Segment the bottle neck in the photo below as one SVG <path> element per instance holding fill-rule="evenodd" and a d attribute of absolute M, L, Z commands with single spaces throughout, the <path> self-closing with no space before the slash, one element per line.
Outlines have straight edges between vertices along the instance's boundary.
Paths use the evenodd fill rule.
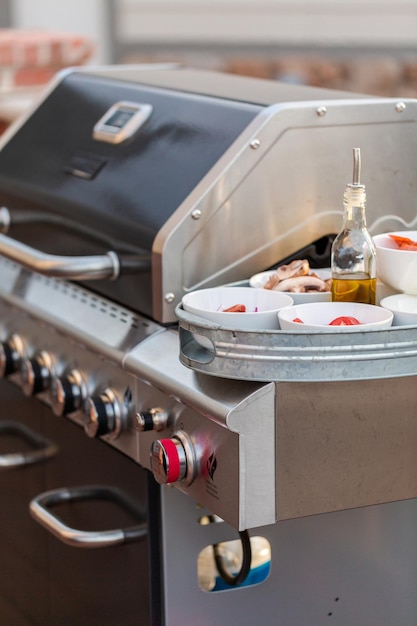
<path fill-rule="evenodd" d="M 365 187 L 361 185 L 353 186 L 348 185 L 344 194 L 343 205 L 344 203 L 344 227 L 359 229 L 366 228 L 366 219 L 365 208 L 366 198 Z"/>

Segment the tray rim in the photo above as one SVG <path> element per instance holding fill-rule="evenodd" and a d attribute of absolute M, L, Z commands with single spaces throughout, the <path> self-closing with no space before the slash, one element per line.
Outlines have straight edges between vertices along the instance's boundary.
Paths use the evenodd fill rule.
<path fill-rule="evenodd" d="M 417 325 L 403 326 L 394 326 L 388 329 L 343 332 L 268 330 L 262 331 L 229 329 L 185 311 L 180 303 L 175 309 L 179 324 L 180 348 L 180 361 L 186 366 L 197 371 L 225 378 L 269 382 L 283 380 L 352 380 L 417 375 Z M 193 338 L 194 334 L 203 335 L 213 346 L 213 351 L 203 347 Z"/>

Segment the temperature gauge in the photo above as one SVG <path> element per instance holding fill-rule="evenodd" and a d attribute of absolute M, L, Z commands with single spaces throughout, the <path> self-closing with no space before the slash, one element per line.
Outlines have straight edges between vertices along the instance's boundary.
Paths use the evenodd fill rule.
<path fill-rule="evenodd" d="M 95 125 L 93 129 L 93 137 L 95 140 L 107 142 L 115 144 L 121 143 L 136 133 L 149 117 L 153 108 L 150 104 L 141 104 L 130 102 L 121 101 L 114 104 Z"/>

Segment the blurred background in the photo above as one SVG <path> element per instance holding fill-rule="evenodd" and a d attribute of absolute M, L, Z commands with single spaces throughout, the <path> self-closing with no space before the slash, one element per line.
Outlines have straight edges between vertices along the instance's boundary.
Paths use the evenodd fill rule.
<path fill-rule="evenodd" d="M 28 98 L 62 66 L 82 64 L 112 64 L 175 61 L 186 65 L 290 82 L 384 96 L 417 97 L 417 0 L 59 0 L 2 0 L 0 4 L 0 71 L 0 115 L 7 117 L 20 106 L 25 108 Z M 46 52 L 48 36 L 51 48 Z"/>

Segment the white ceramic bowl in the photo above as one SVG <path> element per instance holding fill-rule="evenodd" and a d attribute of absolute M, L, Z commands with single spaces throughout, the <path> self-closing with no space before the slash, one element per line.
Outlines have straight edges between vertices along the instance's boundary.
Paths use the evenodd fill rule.
<path fill-rule="evenodd" d="M 353 332 L 384 329 L 389 328 L 392 324 L 393 316 L 392 312 L 379 306 L 349 302 L 328 302 L 326 303 L 310 303 L 295 305 L 288 309 L 284 309 L 278 312 L 278 316 L 281 329 L 295 332 L 314 331 L 337 332 Z M 356 318 L 361 324 L 349 325 L 329 325 L 336 318 L 347 316 Z M 303 323 L 295 322 L 296 318 L 301 319 Z"/>
<path fill-rule="evenodd" d="M 387 309 L 394 314 L 393 326 L 413 325 L 417 325 L 417 296 L 402 293 L 400 294 L 395 294 L 381 299 L 380 306 Z"/>
<path fill-rule="evenodd" d="M 184 310 L 226 328 L 234 330 L 271 330 L 279 328 L 277 314 L 280 309 L 293 304 L 292 298 L 287 294 L 261 289 L 255 289 L 248 287 L 228 287 L 224 286 L 193 291 L 183 296 L 182 303 Z M 244 304 L 247 312 L 224 312 L 224 308 L 228 308 L 236 304 Z"/>
<path fill-rule="evenodd" d="M 282 293 L 287 293 L 293 299 L 294 304 L 298 304 L 310 302 L 329 302 L 331 299 L 331 292 L 310 292 L 306 293 L 290 292 L 279 292 Z M 267 281 L 275 272 L 273 269 L 256 274 L 249 279 L 249 285 L 254 288 L 263 288 Z M 310 271 L 315 273 L 324 280 L 331 278 L 331 273 L 330 269 L 326 269 L 313 269 Z"/>
<path fill-rule="evenodd" d="M 373 237 L 376 249 L 377 261 L 377 271 L 378 279 L 397 292 L 402 292 L 417 295 L 417 251 L 399 249 L 394 241 L 388 235 L 392 234 L 407 237 L 412 240 L 417 242 L 417 231 L 394 231 L 391 233 L 380 234 Z"/>

